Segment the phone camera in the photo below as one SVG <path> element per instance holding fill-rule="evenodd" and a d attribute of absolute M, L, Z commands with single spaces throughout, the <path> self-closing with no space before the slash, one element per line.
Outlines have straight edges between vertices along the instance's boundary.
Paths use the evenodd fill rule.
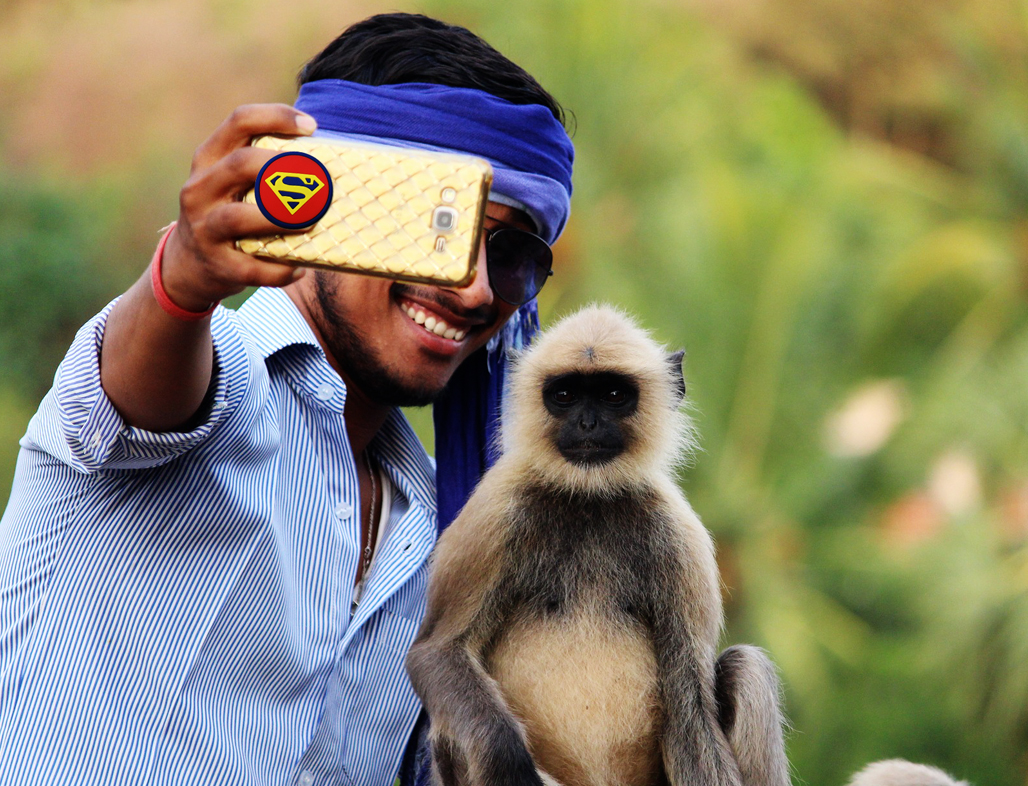
<path fill-rule="evenodd" d="M 451 207 L 439 206 L 433 212 L 431 225 L 433 230 L 442 233 L 448 233 L 453 231 L 456 226 L 458 215 L 456 209 Z"/>

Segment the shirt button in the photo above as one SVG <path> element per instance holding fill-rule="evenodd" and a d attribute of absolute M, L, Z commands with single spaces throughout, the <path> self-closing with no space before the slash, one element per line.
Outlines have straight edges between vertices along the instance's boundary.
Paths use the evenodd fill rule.
<path fill-rule="evenodd" d="M 347 503 L 340 503 L 335 509 L 335 515 L 339 518 L 348 518 L 353 514 L 353 509 L 351 505 Z"/>
<path fill-rule="evenodd" d="M 214 401 L 213 408 L 215 411 L 219 411 L 224 410 L 227 406 L 227 402 L 222 399 L 218 399 Z"/>
<path fill-rule="evenodd" d="M 297 782 L 298 786 L 311 786 L 314 782 L 314 778 L 313 774 L 308 771 L 304 771 L 300 774 Z"/>
<path fill-rule="evenodd" d="M 335 391 L 332 385 L 328 383 L 323 383 L 318 386 L 316 393 L 317 398 L 322 401 L 329 401 L 334 397 Z"/>
<path fill-rule="evenodd" d="M 102 445 L 104 440 L 103 436 L 101 432 L 98 431 L 93 434 L 90 442 L 93 448 L 98 448 Z"/>

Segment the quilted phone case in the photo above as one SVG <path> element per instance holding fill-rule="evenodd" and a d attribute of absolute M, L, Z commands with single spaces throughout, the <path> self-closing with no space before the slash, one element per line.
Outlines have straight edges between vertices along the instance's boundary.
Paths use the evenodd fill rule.
<path fill-rule="evenodd" d="M 306 231 L 239 239 L 236 246 L 245 253 L 283 263 L 382 276 L 404 281 L 462 287 L 473 279 L 485 209 L 493 176 L 488 161 L 469 156 L 413 150 L 368 143 L 353 143 L 315 137 L 291 138 L 264 136 L 253 139 L 253 146 L 279 151 L 299 151 L 313 156 L 325 165 L 333 181 L 332 200 L 322 218 Z M 244 198 L 245 202 L 256 203 L 253 189 Z"/>

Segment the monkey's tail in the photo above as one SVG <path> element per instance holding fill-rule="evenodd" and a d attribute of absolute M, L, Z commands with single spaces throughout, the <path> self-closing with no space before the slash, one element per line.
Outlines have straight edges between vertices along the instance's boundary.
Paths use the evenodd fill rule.
<path fill-rule="evenodd" d="M 716 662 L 715 679 L 720 724 L 727 737 L 739 767 L 743 785 L 786 786 L 791 783 L 789 764 L 785 756 L 784 733 L 787 723 L 781 711 L 781 686 L 774 664 L 762 649 L 750 645 L 735 645 L 723 651 Z"/>
<path fill-rule="evenodd" d="M 965 781 L 956 781 L 944 771 L 934 767 L 913 763 L 899 759 L 891 759 L 877 762 L 869 765 L 853 776 L 848 786 L 969 786 Z"/>

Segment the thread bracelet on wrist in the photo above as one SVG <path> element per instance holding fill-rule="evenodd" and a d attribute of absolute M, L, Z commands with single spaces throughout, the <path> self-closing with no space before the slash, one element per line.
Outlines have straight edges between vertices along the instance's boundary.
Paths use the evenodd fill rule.
<path fill-rule="evenodd" d="M 214 303 L 208 310 L 201 312 L 188 311 L 175 304 L 168 295 L 163 286 L 161 275 L 161 268 L 164 249 L 169 238 L 177 225 L 177 221 L 171 223 L 160 240 L 151 263 L 151 282 L 154 296 L 162 310 L 169 315 L 181 321 L 199 321 L 210 316 L 217 307 L 218 302 Z"/>

